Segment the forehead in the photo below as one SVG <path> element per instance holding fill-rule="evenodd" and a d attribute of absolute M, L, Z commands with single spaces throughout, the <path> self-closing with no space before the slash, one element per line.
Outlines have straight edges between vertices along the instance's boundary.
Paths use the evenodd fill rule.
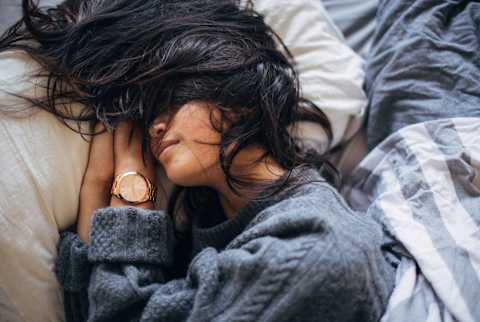
<path fill-rule="evenodd" d="M 169 122 L 174 119 L 177 121 L 190 121 L 210 119 L 213 115 L 213 117 L 219 113 L 218 109 L 216 109 L 214 105 L 204 101 L 190 101 L 178 107 L 171 107 L 165 108 L 160 111 L 155 118 L 155 122 Z"/>

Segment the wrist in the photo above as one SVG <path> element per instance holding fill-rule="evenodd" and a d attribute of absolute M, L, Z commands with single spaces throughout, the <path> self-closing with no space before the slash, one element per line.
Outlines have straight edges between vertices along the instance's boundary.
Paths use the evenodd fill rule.
<path fill-rule="evenodd" d="M 139 208 L 150 210 L 154 210 L 154 205 L 153 201 L 148 201 L 141 203 L 137 204 L 133 204 L 129 202 L 112 195 L 110 205 L 112 207 L 125 207 L 127 206 Z"/>

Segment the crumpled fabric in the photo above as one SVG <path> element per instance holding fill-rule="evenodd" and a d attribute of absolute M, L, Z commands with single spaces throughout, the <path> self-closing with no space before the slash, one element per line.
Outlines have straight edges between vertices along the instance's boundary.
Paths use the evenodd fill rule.
<path fill-rule="evenodd" d="M 480 321 L 480 307 L 478 303 L 480 296 L 480 117 L 435 120 L 406 127 L 390 136 L 369 154 L 354 171 L 349 181 L 343 188 L 343 195 L 354 209 L 365 212 L 381 223 L 391 238 L 382 245 L 386 253 L 394 259 L 392 263 L 397 265 L 396 284 L 381 322 L 414 321 L 445 322 L 471 322 Z"/>

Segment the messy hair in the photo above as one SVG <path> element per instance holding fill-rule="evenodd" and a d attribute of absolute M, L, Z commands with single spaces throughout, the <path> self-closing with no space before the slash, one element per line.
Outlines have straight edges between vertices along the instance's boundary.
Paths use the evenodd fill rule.
<path fill-rule="evenodd" d="M 264 184 L 233 175 L 230 170 L 233 161 L 241 150 L 252 145 L 260 146 L 265 152 L 258 162 L 268 157 L 288 171 L 282 179 L 270 184 L 277 190 L 287 185 L 292 169 L 304 165 L 323 164 L 323 156 L 303 150 L 288 129 L 303 120 L 319 123 L 331 139 L 331 128 L 325 114 L 311 102 L 300 96 L 299 83 L 292 56 L 281 40 L 265 22 L 263 16 L 255 12 L 249 5 L 241 7 L 236 0 L 66 0 L 57 7 L 41 8 L 31 0 L 22 0 L 23 17 L 0 38 L 0 51 L 23 50 L 41 65 L 45 77 L 46 97 L 30 99 L 32 104 L 53 114 L 63 121 L 71 120 L 79 122 L 99 120 L 111 127 L 124 120 L 134 120 L 144 129 L 146 141 L 148 128 L 160 113 L 173 113 L 186 103 L 195 100 L 205 101 L 218 108 L 222 119 L 230 125 L 226 128 L 218 127 L 221 134 L 219 159 L 229 185 L 236 192 L 243 187 L 265 189 Z M 178 186 L 169 203 L 170 212 L 174 213 L 179 204 L 190 217 L 208 200 L 206 189 Z M 78 102 L 84 104 L 81 113 L 74 113 L 64 106 L 66 102 Z"/>

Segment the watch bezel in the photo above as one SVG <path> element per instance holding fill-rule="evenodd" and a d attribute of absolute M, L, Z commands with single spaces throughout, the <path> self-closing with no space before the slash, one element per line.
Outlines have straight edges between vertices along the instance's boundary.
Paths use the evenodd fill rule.
<path fill-rule="evenodd" d="M 155 188 L 148 178 L 141 174 L 135 171 L 128 171 L 116 176 L 114 183 L 112 187 L 112 195 L 113 195 L 132 204 L 139 204 L 148 201 L 154 201 L 155 197 Z M 127 198 L 127 196 L 123 195 L 121 191 L 121 184 L 125 178 L 132 175 L 140 177 L 143 179 L 146 186 L 146 190 L 143 196 L 136 200 L 132 200 Z"/>

